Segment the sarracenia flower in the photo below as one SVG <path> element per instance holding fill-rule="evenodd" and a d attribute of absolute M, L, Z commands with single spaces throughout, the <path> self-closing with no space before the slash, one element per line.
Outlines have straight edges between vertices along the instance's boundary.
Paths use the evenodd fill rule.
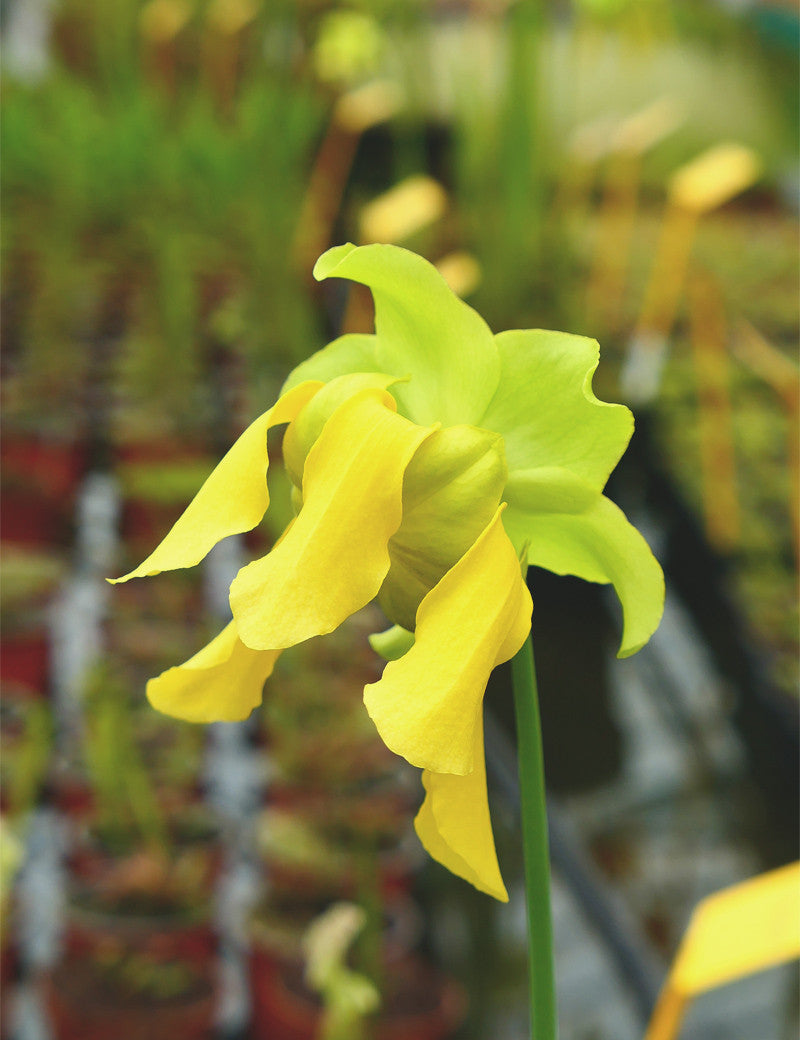
<path fill-rule="evenodd" d="M 375 597 L 394 626 L 372 644 L 389 660 L 381 678 L 364 690 L 365 705 L 387 747 L 422 769 L 425 800 L 415 822 L 422 844 L 446 867 L 499 899 L 507 898 L 496 857 L 486 793 L 482 701 L 489 673 L 519 650 L 530 631 L 532 603 L 523 577 L 528 563 L 614 586 L 623 609 L 622 657 L 639 650 L 657 626 L 663 606 L 663 575 L 644 540 L 602 491 L 633 431 L 629 410 L 596 400 L 590 383 L 599 358 L 595 341 L 555 332 L 528 330 L 493 334 L 478 314 L 452 293 L 433 266 L 413 253 L 389 245 L 343 246 L 325 252 L 314 269 L 316 278 L 345 277 L 370 286 L 375 302 L 375 334 L 342 336 L 295 369 L 276 404 L 242 434 L 157 549 L 121 581 L 197 564 L 221 538 L 255 528 L 267 511 L 267 431 L 284 423 L 283 458 L 294 489 L 295 517 L 271 552 L 240 569 L 229 590 L 233 621 L 195 657 L 150 681 L 147 696 L 159 711 L 194 721 L 244 719 L 261 700 L 263 686 L 281 650 L 334 629 Z"/>

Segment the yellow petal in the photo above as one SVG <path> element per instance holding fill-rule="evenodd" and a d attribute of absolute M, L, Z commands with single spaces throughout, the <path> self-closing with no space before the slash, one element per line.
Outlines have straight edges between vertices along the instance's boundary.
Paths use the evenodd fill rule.
<path fill-rule="evenodd" d="M 147 696 L 152 706 L 165 714 L 193 722 L 235 721 L 244 720 L 261 701 L 264 682 L 272 672 L 280 651 L 254 651 L 245 646 L 238 637 L 235 624 L 232 620 L 219 635 L 184 664 L 171 668 L 147 683 Z"/>
<path fill-rule="evenodd" d="M 491 824 L 487 795 L 483 741 L 483 713 L 479 713 L 475 730 L 473 754 L 475 769 L 466 776 L 433 773 L 426 770 L 421 775 L 427 795 L 415 820 L 416 832 L 429 854 L 453 873 L 467 880 L 477 888 L 502 901 L 507 901 L 508 897 L 498 866 Z"/>
<path fill-rule="evenodd" d="M 396 414 L 394 400 L 387 392 L 373 388 L 359 391 L 332 414 L 306 459 L 303 478 L 303 506 L 290 531 L 271 553 L 241 569 L 231 586 L 231 605 L 241 639 L 253 649 L 283 648 L 334 630 L 340 623 L 375 597 L 389 569 L 388 541 L 400 525 L 402 513 L 402 484 L 406 467 L 421 443 L 433 432 L 433 428 L 421 428 Z"/>
<path fill-rule="evenodd" d="M 251 424 L 238 439 L 209 476 L 185 511 L 154 552 L 139 566 L 122 577 L 108 580 L 113 584 L 127 581 L 132 578 L 152 575 L 168 570 L 193 566 L 201 561 L 214 545 L 226 536 L 250 530 L 260 522 L 269 504 L 266 475 L 268 467 L 267 432 L 271 427 L 292 421 L 323 384 L 309 381 L 290 390 L 270 409 Z"/>
<path fill-rule="evenodd" d="M 385 390 L 392 384 L 399 381 L 396 377 L 374 372 L 357 372 L 335 377 L 325 384 L 287 429 L 283 439 L 282 448 L 283 465 L 294 485 L 301 487 L 305 459 L 309 451 L 318 438 L 327 420 L 339 406 L 359 391 L 369 387 Z"/>
<path fill-rule="evenodd" d="M 415 765 L 440 773 L 468 774 L 473 770 L 474 734 L 479 721 L 484 691 L 492 668 L 515 655 L 529 632 L 532 606 L 516 554 L 501 522 L 502 506 L 471 548 L 424 598 L 417 613 L 415 644 L 401 659 L 388 663 L 379 682 L 366 686 L 363 699 L 386 746 Z"/>

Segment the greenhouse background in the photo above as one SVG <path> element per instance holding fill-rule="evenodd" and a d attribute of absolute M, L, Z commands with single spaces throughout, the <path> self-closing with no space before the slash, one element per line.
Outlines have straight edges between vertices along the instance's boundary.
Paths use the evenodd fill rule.
<path fill-rule="evenodd" d="M 637 433 L 608 490 L 646 537 L 666 572 L 667 600 L 663 625 L 637 657 L 619 661 L 617 603 L 605 587 L 529 571 L 548 787 L 558 1003 L 563 1040 L 633 1040 L 642 1036 L 693 909 L 708 894 L 798 858 L 798 556 L 800 552 L 800 382 L 798 378 L 798 13 L 789 0 L 350 0 L 6 0 L 2 5 L 2 728 L 0 732 L 2 1036 L 17 1040 L 116 1037 L 323 1040 L 322 1008 L 334 998 L 309 983 L 309 928 L 379 990 L 382 1010 L 365 1016 L 363 1037 L 386 1040 L 520 1040 L 527 1035 L 526 938 L 512 703 L 505 669 L 494 673 L 487 695 L 487 765 L 496 841 L 511 900 L 499 905 L 427 859 L 412 830 L 422 792 L 416 772 L 382 745 L 360 699 L 381 668 L 365 637 L 381 624 L 376 607 L 284 655 L 250 719 L 201 727 L 157 715 L 143 696 L 147 679 L 195 653 L 229 616 L 228 587 L 240 565 L 271 547 L 289 517 L 271 512 L 260 529 L 219 543 L 200 568 L 112 588 L 103 579 L 127 571 L 151 551 L 240 432 L 274 401 L 289 370 L 340 332 L 372 330 L 370 296 L 340 279 L 317 284 L 310 271 L 322 251 L 340 242 L 401 244 L 425 256 L 494 329 L 550 328 L 597 338 L 602 347 L 596 395 L 633 408 Z M 697 997 L 680 1036 L 701 1040 L 789 1040 L 796 1035 L 800 997 L 796 965 L 782 965 Z"/>

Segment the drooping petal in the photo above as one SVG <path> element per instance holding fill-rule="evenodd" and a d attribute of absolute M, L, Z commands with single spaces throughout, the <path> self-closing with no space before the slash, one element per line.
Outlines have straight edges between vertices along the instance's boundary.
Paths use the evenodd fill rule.
<path fill-rule="evenodd" d="M 438 773 L 468 774 L 473 770 L 475 737 L 485 687 L 492 668 L 513 656 L 522 644 L 530 627 L 532 603 L 521 573 L 518 557 L 502 526 L 502 506 L 472 547 L 424 598 L 417 613 L 414 645 L 403 658 L 388 663 L 380 680 L 365 687 L 364 696 L 366 707 L 387 747 L 413 764 Z"/>
<path fill-rule="evenodd" d="M 614 503 L 588 486 L 563 488 L 562 508 L 572 501 L 574 507 L 567 511 L 537 511 L 544 506 L 558 505 L 555 489 L 509 483 L 508 490 L 510 502 L 505 521 L 509 536 L 517 547 L 527 543 L 529 565 L 542 567 L 559 574 L 570 574 L 592 582 L 613 584 L 622 606 L 624 618 L 623 636 L 619 656 L 626 657 L 634 653 L 646 643 L 657 627 L 663 611 L 664 595 L 663 573 L 645 540 Z"/>
<path fill-rule="evenodd" d="M 281 392 L 286 393 L 304 381 L 317 380 L 327 383 L 338 376 L 360 372 L 378 372 L 376 337 L 372 334 L 350 333 L 339 337 L 323 348 L 302 362 L 291 372 L 284 385 Z M 402 376 L 403 372 L 390 373 Z"/>
<path fill-rule="evenodd" d="M 625 406 L 600 402 L 592 391 L 592 378 L 599 361 L 599 348 L 595 340 L 563 333 L 540 330 L 514 330 L 498 334 L 495 339 L 501 361 L 501 376 L 495 394 L 479 424 L 503 434 L 509 472 L 519 469 L 527 470 L 541 465 L 564 468 L 587 481 L 598 491 L 604 487 L 609 475 L 621 457 L 633 432 L 633 417 Z"/>
<path fill-rule="evenodd" d="M 268 466 L 267 433 L 271 427 L 292 421 L 323 384 L 318 382 L 305 382 L 282 396 L 275 405 L 251 424 L 238 439 L 209 476 L 187 508 L 157 548 L 136 568 L 122 577 L 108 580 L 112 583 L 125 582 L 132 578 L 154 575 L 164 571 L 194 566 L 202 560 L 216 543 L 228 536 L 250 530 L 260 522 L 268 506 L 267 472 Z"/>
<path fill-rule="evenodd" d="M 453 873 L 468 881 L 480 890 L 504 902 L 508 897 L 498 866 L 489 810 L 486 783 L 482 713 L 479 713 L 475 728 L 473 756 L 475 765 L 472 772 L 464 776 L 423 771 L 422 780 L 427 795 L 415 820 L 415 828 L 420 840 L 430 855 Z"/>
<path fill-rule="evenodd" d="M 313 275 L 318 279 L 333 277 L 348 278 L 368 286 L 374 296 L 378 371 L 412 377 L 408 384 L 396 388 L 400 412 L 425 425 L 439 421 L 445 426 L 478 423 L 494 393 L 499 378 L 500 366 L 494 338 L 482 317 L 454 294 L 435 267 L 412 252 L 392 245 L 376 244 L 359 247 L 348 244 L 329 249 L 316 263 Z"/>
<path fill-rule="evenodd" d="M 396 414 L 394 399 L 384 391 L 365 388 L 335 410 L 308 455 L 304 466 L 302 508 L 290 531 L 271 553 L 241 569 L 231 586 L 231 604 L 241 640 L 254 649 L 284 648 L 335 629 L 340 623 L 375 597 L 389 569 L 388 540 L 401 524 L 403 475 L 411 457 L 433 430 L 416 425 Z"/>
<path fill-rule="evenodd" d="M 232 620 L 220 634 L 184 664 L 171 668 L 148 682 L 146 692 L 151 705 L 162 713 L 192 722 L 237 721 L 245 719 L 261 701 L 264 682 L 272 672 L 280 651 L 254 651 L 244 645 L 238 637 L 235 624 Z"/>

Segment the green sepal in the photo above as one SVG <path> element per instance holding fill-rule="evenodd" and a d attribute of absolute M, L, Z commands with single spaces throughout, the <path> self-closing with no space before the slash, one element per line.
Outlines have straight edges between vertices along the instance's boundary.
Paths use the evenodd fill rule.
<path fill-rule="evenodd" d="M 623 609 L 623 634 L 618 656 L 627 657 L 639 650 L 648 640 L 659 624 L 664 605 L 664 580 L 661 568 L 643 537 L 629 522 L 622 511 L 606 497 L 585 485 L 584 509 L 567 512 L 534 512 L 537 503 L 535 497 L 530 500 L 531 511 L 522 508 L 524 499 L 520 494 L 504 515 L 504 527 L 516 548 L 528 541 L 528 563 L 564 575 L 574 575 L 588 581 L 613 584 Z"/>
<path fill-rule="evenodd" d="M 341 375 L 363 372 L 380 372 L 376 358 L 376 340 L 374 335 L 351 333 L 342 335 L 301 363 L 290 373 L 281 390 L 281 396 L 304 381 L 313 380 L 328 382 Z"/>
<path fill-rule="evenodd" d="M 380 633 L 376 633 L 369 636 L 369 642 L 372 649 L 388 662 L 403 657 L 413 645 L 415 640 L 414 633 L 407 630 L 399 625 L 395 625 Z"/>
<path fill-rule="evenodd" d="M 599 491 L 624 452 L 633 431 L 633 416 L 625 406 L 600 402 L 592 391 L 592 378 L 599 361 L 599 347 L 595 340 L 564 333 L 541 330 L 511 330 L 495 336 L 501 364 L 500 383 L 479 425 L 502 433 L 510 475 L 517 469 L 528 470 L 539 465 L 564 469 L 587 481 Z"/>
<path fill-rule="evenodd" d="M 370 287 L 375 303 L 376 355 L 378 371 L 412 376 L 408 385 L 398 389 L 397 399 L 401 413 L 423 426 L 439 421 L 444 426 L 459 424 L 482 425 L 477 421 L 484 414 L 497 386 L 500 375 L 500 363 L 493 335 L 483 319 L 453 292 L 433 265 L 410 251 L 392 245 L 376 244 L 359 247 L 347 244 L 329 250 L 315 263 L 314 276 L 318 279 L 333 277 L 349 278 Z"/>

